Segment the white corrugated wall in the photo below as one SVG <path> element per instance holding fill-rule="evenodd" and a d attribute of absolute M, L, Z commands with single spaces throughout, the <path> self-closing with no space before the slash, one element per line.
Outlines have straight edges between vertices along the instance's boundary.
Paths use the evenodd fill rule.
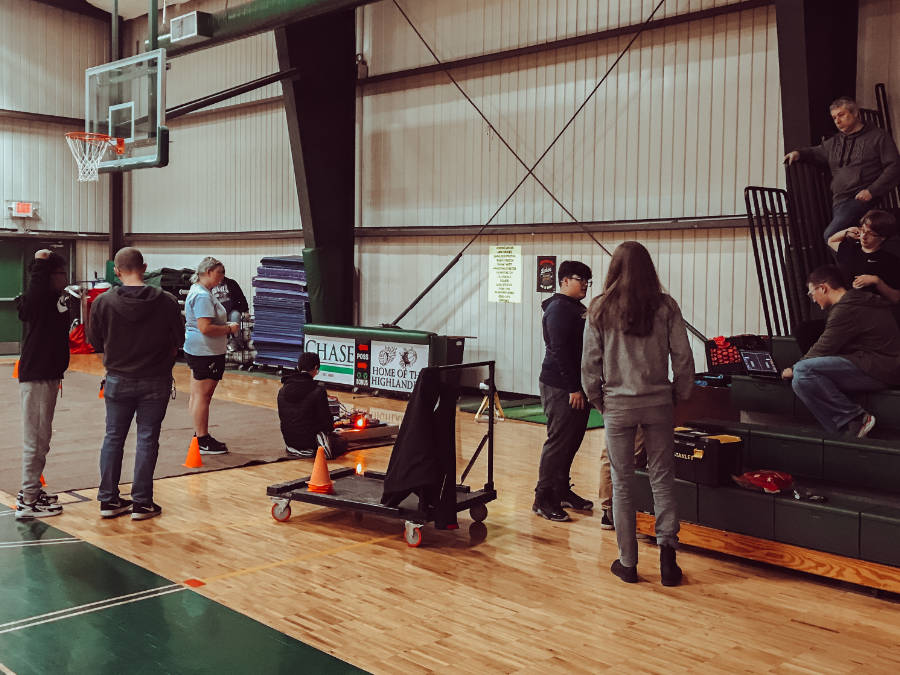
<path fill-rule="evenodd" d="M 281 88 L 279 82 L 170 121 L 170 165 L 164 168 L 135 171 L 125 175 L 126 230 L 137 233 L 182 232 L 231 232 L 300 229 L 300 217 L 284 111 L 280 98 Z M 169 59 L 167 78 L 167 109 L 279 71 L 273 34 L 269 32 Z M 146 34 L 146 19 L 129 22 L 130 45 Z M 207 2 L 170 10 L 169 17 L 197 8 L 215 12 L 222 3 Z"/>
<path fill-rule="evenodd" d="M 743 188 L 749 184 L 783 186 L 780 101 L 774 7 L 766 7 L 648 32 L 638 40 L 536 168 L 537 177 L 578 221 L 613 221 L 743 214 Z M 389 226 L 478 225 L 487 222 L 527 172 L 443 74 L 430 74 L 407 80 L 367 86 L 362 100 L 361 226 Z M 500 134 L 529 166 L 549 147 L 629 40 L 625 37 L 456 70 L 454 76 Z M 530 176 L 491 222 L 498 223 L 572 222 L 568 215 Z M 419 41 L 400 17 L 392 43 Z"/>
<path fill-rule="evenodd" d="M 646 32 L 635 44 L 534 172 L 578 220 L 614 222 L 743 214 L 743 188 L 748 185 L 783 186 L 780 97 L 774 7 L 764 7 Z M 526 172 L 442 73 L 368 86 L 362 92 L 360 130 L 361 227 L 476 225 L 485 224 Z M 609 258 L 584 234 L 544 234 L 536 227 L 535 234 L 481 237 L 453 270 L 402 323 L 405 327 L 478 337 L 466 347 L 470 358 L 497 358 L 500 388 L 534 394 L 543 353 L 539 305 L 546 296 L 534 292 L 537 255 L 587 261 L 601 286 Z M 498 131 L 529 165 L 546 149 L 627 43 L 629 36 L 455 70 L 454 75 Z M 708 336 L 764 331 L 752 252 L 746 229 L 652 231 L 623 229 L 595 236 L 610 249 L 627 238 L 642 241 L 653 253 L 664 285 L 680 303 L 686 319 Z M 442 59 L 460 58 L 640 22 L 656 2 L 605 2 L 610 12 L 587 16 L 584 3 L 460 2 L 401 3 Z M 464 245 L 467 237 L 360 237 L 361 323 L 373 325 L 393 319 Z M 428 64 L 431 60 L 392 2 L 365 7 L 364 42 L 371 75 Z M 521 244 L 523 257 L 523 303 L 506 305 L 487 302 L 487 255 L 490 244 Z M 492 221 L 498 224 L 566 223 L 570 217 L 530 178 Z M 706 9 L 730 2 L 666 3 L 667 14 Z M 702 344 L 693 340 L 699 370 L 706 367 Z"/>
<path fill-rule="evenodd" d="M 900 33 L 900 0 L 860 0 L 857 75 L 857 99 L 862 106 L 876 108 L 874 88 L 877 83 L 884 83 L 888 96 L 894 136 L 900 135 L 900 51 L 897 37 Z"/>
<path fill-rule="evenodd" d="M 0 108 L 11 110 L 82 119 L 84 115 L 84 70 L 107 60 L 108 26 L 105 22 L 28 0 L 4 0 L 0 5 Z M 95 233 L 108 231 L 108 179 L 103 178 L 97 183 L 78 183 L 75 164 L 64 138 L 64 132 L 83 130 L 83 126 L 70 127 L 49 123 L 0 118 L 0 205 L 2 209 L 1 228 L 20 229 L 24 226 L 36 230 Z M 39 202 L 38 217 L 29 220 L 11 219 L 5 204 L 7 200 Z"/>
<path fill-rule="evenodd" d="M 660 0 L 607 0 L 603 1 L 561 0 L 399 0 L 400 5 L 442 61 L 477 56 L 486 52 L 506 50 L 638 24 L 647 19 Z M 364 11 L 362 51 L 366 56 L 370 75 L 433 64 L 433 59 L 425 46 L 408 40 L 409 27 L 392 1 L 370 4 Z M 667 0 L 654 16 L 654 20 L 735 4 L 742 0 Z"/>

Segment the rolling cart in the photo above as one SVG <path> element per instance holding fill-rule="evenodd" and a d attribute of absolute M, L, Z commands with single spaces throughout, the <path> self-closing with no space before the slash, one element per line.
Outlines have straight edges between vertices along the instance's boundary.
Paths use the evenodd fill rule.
<path fill-rule="evenodd" d="M 422 526 L 434 520 L 434 514 L 420 509 L 418 496 L 411 494 L 397 506 L 387 506 L 380 503 L 384 488 L 385 473 L 373 471 L 358 472 L 353 467 L 343 467 L 329 471 L 334 490 L 332 494 L 309 492 L 307 488 L 310 477 L 269 486 L 266 491 L 273 503 L 271 509 L 272 517 L 279 522 L 286 522 L 291 516 L 290 501 L 297 501 L 353 511 L 360 515 L 366 512 L 404 520 L 403 536 L 410 547 L 418 547 L 422 541 Z M 496 499 L 497 495 L 493 482 L 493 455 L 494 409 L 489 406 L 487 429 L 456 485 L 456 512 L 468 511 L 474 523 L 482 523 L 488 515 L 487 503 Z M 487 481 L 481 489 L 474 490 L 463 483 L 486 445 L 487 449 Z M 495 391 L 495 361 L 485 361 L 473 363 L 433 367 L 434 370 L 446 371 L 488 367 L 489 372 L 487 382 L 491 399 Z"/>

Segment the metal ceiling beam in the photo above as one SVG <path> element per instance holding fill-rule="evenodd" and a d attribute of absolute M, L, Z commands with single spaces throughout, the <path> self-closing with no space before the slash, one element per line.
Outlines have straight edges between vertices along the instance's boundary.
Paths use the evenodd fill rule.
<path fill-rule="evenodd" d="M 178 56 L 226 42 L 247 37 L 306 19 L 371 3 L 378 0 L 255 0 L 211 14 L 212 37 L 206 41 L 183 46 L 171 43 L 169 34 L 159 34 L 158 46 L 166 49 L 168 57 Z"/>
<path fill-rule="evenodd" d="M 34 0 L 37 2 L 82 15 L 105 21 L 110 21 L 110 13 L 100 9 L 83 0 Z"/>

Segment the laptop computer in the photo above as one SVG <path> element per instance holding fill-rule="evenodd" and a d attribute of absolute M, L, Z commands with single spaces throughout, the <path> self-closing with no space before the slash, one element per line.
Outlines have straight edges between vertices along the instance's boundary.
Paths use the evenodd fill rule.
<path fill-rule="evenodd" d="M 766 351 L 739 350 L 741 358 L 748 375 L 772 379 L 777 379 L 782 376 L 775 364 L 771 353 Z"/>

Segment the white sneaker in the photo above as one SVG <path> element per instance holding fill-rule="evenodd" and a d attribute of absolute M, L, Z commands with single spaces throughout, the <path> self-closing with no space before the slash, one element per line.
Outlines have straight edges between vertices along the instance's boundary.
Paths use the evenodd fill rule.
<path fill-rule="evenodd" d="M 52 503 L 47 499 L 47 495 L 41 494 L 36 501 L 30 504 L 23 501 L 21 502 L 17 501 L 15 518 L 18 520 L 27 519 L 48 517 L 58 515 L 62 513 L 63 507 L 57 503 Z"/>

